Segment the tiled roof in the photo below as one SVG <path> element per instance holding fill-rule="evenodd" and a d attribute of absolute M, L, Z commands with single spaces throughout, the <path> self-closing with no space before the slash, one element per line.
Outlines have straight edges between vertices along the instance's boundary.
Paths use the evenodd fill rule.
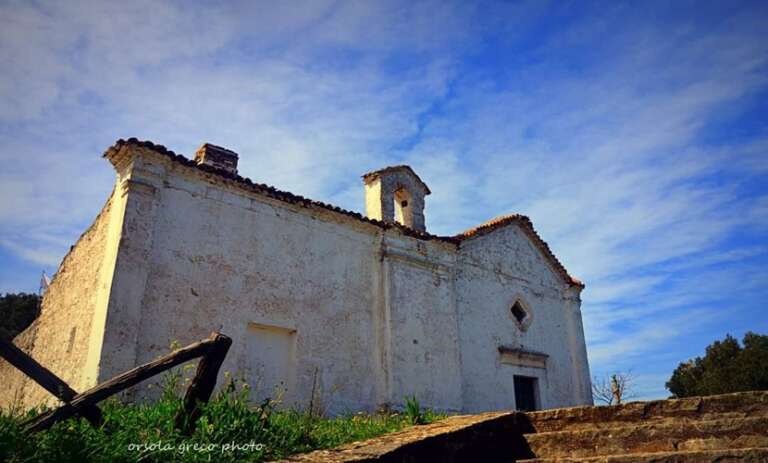
<path fill-rule="evenodd" d="M 110 147 L 106 150 L 103 156 L 108 157 L 113 153 L 125 146 L 136 146 L 148 149 L 165 156 L 176 162 L 192 168 L 230 180 L 245 190 L 253 191 L 277 200 L 310 208 L 315 207 L 332 211 L 387 229 L 396 228 L 406 235 L 426 240 L 439 240 L 458 244 L 458 240 L 451 237 L 444 237 L 414 230 L 395 222 L 385 222 L 367 218 L 359 213 L 343 209 L 333 205 L 317 201 L 277 189 L 271 186 L 254 182 L 247 178 L 207 165 L 198 163 L 180 154 L 174 152 L 161 145 L 155 144 L 150 141 L 141 141 L 135 138 L 131 138 L 127 140 L 119 139 Z"/>
<path fill-rule="evenodd" d="M 406 165 L 396 165 L 387 167 L 366 173 L 367 174 L 362 175 L 362 178 L 367 181 L 372 178 L 378 177 L 379 175 L 390 172 L 399 171 L 405 171 L 409 173 L 423 186 L 425 190 L 427 195 L 431 194 L 430 190 L 426 184 L 413 170 L 410 166 Z"/>
<path fill-rule="evenodd" d="M 488 221 L 454 236 L 457 239 L 461 241 L 478 236 L 484 235 L 497 229 L 513 223 L 519 225 L 520 227 L 547 258 L 560 275 L 569 283 L 576 286 L 584 287 L 584 283 L 578 279 L 570 275 L 545 242 L 536 231 L 531 221 L 527 216 L 518 214 L 512 214 L 495 218 Z"/>
<path fill-rule="evenodd" d="M 405 235 L 424 240 L 436 240 L 451 243 L 459 246 L 463 241 L 476 236 L 480 236 L 512 223 L 518 224 L 526 233 L 532 241 L 543 253 L 553 266 L 564 278 L 569 284 L 584 287 L 583 283 L 577 279 L 570 276 L 566 270 L 534 229 L 530 220 L 527 216 L 517 215 L 504 216 L 494 219 L 455 236 L 440 236 L 414 230 L 395 222 L 386 222 L 368 218 L 359 213 L 343 209 L 333 205 L 317 201 L 277 189 L 271 186 L 254 182 L 248 178 L 206 165 L 200 164 L 161 145 L 155 144 L 149 141 L 140 141 L 134 137 L 127 140 L 119 139 L 105 151 L 103 157 L 109 157 L 125 146 L 135 146 L 145 148 L 165 156 L 178 163 L 225 179 L 233 182 L 243 189 L 255 192 L 288 203 L 310 208 L 320 208 L 351 217 L 364 222 L 386 229 L 396 228 Z M 393 166 L 364 175 L 363 178 L 391 169 L 407 168 L 413 172 L 408 166 Z"/>

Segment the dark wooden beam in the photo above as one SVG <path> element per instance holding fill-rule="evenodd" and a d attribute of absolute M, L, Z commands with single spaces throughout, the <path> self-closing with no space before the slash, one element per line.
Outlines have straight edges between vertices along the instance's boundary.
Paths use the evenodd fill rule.
<path fill-rule="evenodd" d="M 218 333 L 214 333 L 211 337 L 176 350 L 160 358 L 132 369 L 117 376 L 82 393 L 78 394 L 68 403 L 56 409 L 42 414 L 28 422 L 26 428 L 28 432 L 37 432 L 48 428 L 58 421 L 67 419 L 86 407 L 92 406 L 105 399 L 140 382 L 178 365 L 198 357 L 207 355 L 211 349 L 224 343 L 231 344 L 231 339 Z"/>
<path fill-rule="evenodd" d="M 47 391 L 62 401 L 66 403 L 70 402 L 77 396 L 77 392 L 73 389 L 65 382 L 20 349 L 10 341 L 0 338 L 0 356 L 16 368 L 33 380 Z M 93 424 L 97 426 L 101 424 L 102 417 L 99 409 L 94 406 L 82 408 L 79 414 L 85 417 Z"/>
<path fill-rule="evenodd" d="M 199 362 L 196 373 L 185 394 L 183 409 L 176 418 L 176 427 L 184 432 L 189 432 L 193 423 L 199 418 L 201 412 L 198 403 L 209 401 L 217 381 L 218 373 L 232 343 L 230 338 L 214 331 L 209 339 L 215 343 L 204 357 Z"/>

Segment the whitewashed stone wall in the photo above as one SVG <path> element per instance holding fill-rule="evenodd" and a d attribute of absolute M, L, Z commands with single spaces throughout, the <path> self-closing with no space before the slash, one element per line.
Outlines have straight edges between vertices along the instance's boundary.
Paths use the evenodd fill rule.
<path fill-rule="evenodd" d="M 542 407 L 554 407 L 590 403 L 588 371 L 577 289 L 569 287 L 515 225 L 464 241 L 460 247 L 454 243 L 407 236 L 397 228 L 384 228 L 321 207 L 293 204 L 247 190 L 231 180 L 185 165 L 145 147 L 126 145 L 108 155 L 118 173 L 119 206 L 101 247 L 89 251 L 111 266 L 101 270 L 100 278 L 106 277 L 88 329 L 85 382 L 78 382 L 82 389 L 167 352 L 172 341 L 184 344 L 199 340 L 216 328 L 235 340 L 222 369 L 248 380 L 254 400 L 275 396 L 277 385 L 285 405 L 307 407 L 311 398 L 329 413 L 374 409 L 385 404 L 399 406 L 407 395 L 415 395 L 424 405 L 454 412 L 514 408 L 513 374 L 538 377 Z M 517 345 L 548 353 L 546 370 L 500 363 L 499 345 Z M 517 329 L 508 311 L 515 297 L 523 297 L 534 318 L 526 333 Z M 49 302 L 61 310 L 70 310 L 61 297 Z M 142 386 L 133 393 L 140 398 L 152 393 Z M 71 283 L 67 292 L 83 291 L 81 285 Z"/>
<path fill-rule="evenodd" d="M 518 226 L 513 224 L 484 235 L 469 239 L 462 244 L 458 259 L 457 272 L 458 325 L 460 329 L 464 407 L 466 411 L 478 411 L 514 408 L 513 376 L 518 375 L 537 378 L 541 408 L 550 408 L 592 403 L 588 368 L 579 305 L 578 292 L 566 285 Z M 542 368 L 502 363 L 498 346 L 505 346 L 547 354 L 546 368 Z M 514 321 L 510 308 L 517 298 L 521 298 L 530 310 L 531 321 L 526 330 L 521 330 Z"/>
<path fill-rule="evenodd" d="M 14 340 L 19 347 L 77 391 L 82 391 L 94 385 L 97 377 L 108 297 L 120 233 L 121 220 L 124 204 L 124 191 L 117 187 L 94 222 L 84 233 L 63 260 L 42 301 L 41 313 L 37 320 Z M 41 405 L 52 405 L 58 402 L 54 397 L 4 360 L 0 359 L 0 407 L 18 407 L 29 408 Z"/>

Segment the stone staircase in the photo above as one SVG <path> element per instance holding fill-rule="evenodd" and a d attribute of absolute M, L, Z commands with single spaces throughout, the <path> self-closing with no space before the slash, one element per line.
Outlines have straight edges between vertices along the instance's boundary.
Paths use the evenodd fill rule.
<path fill-rule="evenodd" d="M 652 462 L 656 463 L 709 462 L 768 462 L 768 394 L 755 392 L 686 399 L 631 403 L 613 407 L 585 407 L 526 413 L 528 420 L 521 428 L 525 444 L 515 455 L 515 461 L 528 463 L 571 462 Z"/>
<path fill-rule="evenodd" d="M 579 407 L 527 413 L 509 412 L 495 412 L 473 415 L 453 416 L 429 425 L 413 427 L 366 441 L 352 443 L 335 449 L 323 450 L 287 458 L 285 462 L 363 463 L 447 462 L 560 463 L 690 463 L 694 462 L 743 463 L 768 462 L 768 391 L 645 402 L 637 402 L 611 407 Z"/>

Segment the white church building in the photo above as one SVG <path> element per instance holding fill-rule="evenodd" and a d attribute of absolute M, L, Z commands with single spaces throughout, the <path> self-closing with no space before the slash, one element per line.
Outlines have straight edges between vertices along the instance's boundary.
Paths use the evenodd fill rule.
<path fill-rule="evenodd" d="M 279 396 L 286 406 L 307 407 L 312 394 L 329 414 L 399 406 L 413 394 L 425 406 L 455 412 L 520 409 L 525 410 L 592 404 L 590 378 L 580 309 L 583 284 L 569 275 L 524 215 L 503 216 L 453 236 L 434 236 L 425 229 L 425 197 L 432 192 L 409 166 L 389 167 L 364 175 L 365 216 L 259 184 L 237 174 L 238 154 L 210 144 L 202 145 L 193 161 L 152 143 L 132 139 L 118 141 L 103 154 L 117 172 L 115 188 L 98 217 L 64 259 L 45 296 L 40 317 L 14 341 L 79 392 L 166 353 L 172 340 L 184 345 L 205 338 L 216 328 L 234 340 L 222 370 L 246 378 L 255 400 Z M 27 406 L 37 405 L 50 396 L 4 362 L 0 367 L 2 401 L 21 398 Z M 141 386 L 134 394 L 146 394 Z"/>

